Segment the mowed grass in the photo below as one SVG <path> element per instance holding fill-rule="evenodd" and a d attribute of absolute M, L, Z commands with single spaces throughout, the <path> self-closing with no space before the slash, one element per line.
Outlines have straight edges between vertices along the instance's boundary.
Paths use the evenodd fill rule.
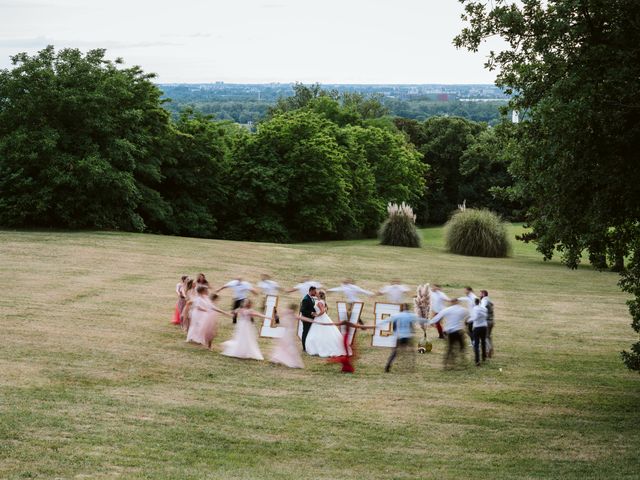
<path fill-rule="evenodd" d="M 119 233 L 0 232 L 0 323 L 0 478 L 255 479 L 436 478 L 440 479 L 585 478 L 619 479 L 640 477 L 640 377 L 622 366 L 618 352 L 635 340 L 616 274 L 597 272 L 585 266 L 573 272 L 555 261 L 544 263 L 531 246 L 516 243 L 513 258 L 487 259 L 456 256 L 444 252 L 441 229 L 425 229 L 423 249 L 408 249 L 378 246 L 374 240 L 286 245 L 258 244 Z M 417 370 L 408 371 L 405 358 L 390 375 L 382 373 L 388 350 L 370 347 L 370 336 L 359 334 L 360 355 L 354 375 L 341 375 L 337 365 L 305 356 L 306 370 L 295 370 L 220 356 L 219 344 L 233 334 L 229 320 L 224 320 L 213 352 L 185 343 L 183 333 L 169 323 L 175 303 L 174 285 L 181 274 L 205 271 L 215 287 L 239 274 L 254 282 L 261 272 L 270 272 L 282 285 L 291 286 L 305 273 L 332 287 L 347 275 L 372 291 L 396 276 L 411 285 L 427 282 L 441 283 L 448 294 L 457 296 L 465 285 L 488 289 L 496 304 L 495 358 L 479 369 L 469 363 L 450 372 L 442 369 L 443 342 L 435 339 L 433 353 L 416 357 Z M 372 322 L 373 299 L 368 299 L 363 319 Z M 260 339 L 261 347 L 267 358 L 274 340 Z M 220 306 L 227 308 L 231 300 L 225 290 Z M 331 312 L 335 315 L 335 296 L 329 296 Z"/>

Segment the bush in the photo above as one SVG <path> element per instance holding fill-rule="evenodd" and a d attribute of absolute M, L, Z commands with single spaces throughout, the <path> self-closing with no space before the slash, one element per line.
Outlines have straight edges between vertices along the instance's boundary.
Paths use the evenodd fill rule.
<path fill-rule="evenodd" d="M 403 202 L 400 206 L 394 203 L 388 203 L 387 210 L 389 216 L 382 225 L 380 229 L 379 234 L 381 244 L 386 245 L 409 247 L 420 247 L 421 241 L 415 226 L 416 217 L 413 212 L 412 208 Z"/>
<path fill-rule="evenodd" d="M 509 255 L 511 247 L 508 237 L 506 223 L 496 214 L 488 210 L 465 209 L 454 214 L 445 226 L 445 239 L 447 249 L 453 253 L 470 256 L 495 257 L 505 257 Z"/>

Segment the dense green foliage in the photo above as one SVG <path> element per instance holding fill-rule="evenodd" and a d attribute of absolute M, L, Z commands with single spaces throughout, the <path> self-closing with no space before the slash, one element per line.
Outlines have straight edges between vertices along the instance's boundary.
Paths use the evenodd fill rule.
<path fill-rule="evenodd" d="M 510 219 L 518 219 L 521 214 L 521 203 L 504 193 L 512 187 L 513 180 L 508 170 L 512 155 L 511 143 L 517 126 L 504 122 L 495 127 L 491 128 L 484 124 L 456 117 L 433 117 L 421 123 L 411 119 L 395 119 L 396 126 L 406 133 L 408 137 L 422 155 L 423 162 L 431 167 L 424 178 L 428 188 L 421 204 L 416 204 L 418 224 L 444 223 L 459 204 L 466 200 L 467 204 L 475 208 L 489 208 Z"/>
<path fill-rule="evenodd" d="M 254 134 L 230 122 L 218 121 L 187 108 L 174 121 L 162 106 L 161 93 L 139 67 L 126 68 L 105 59 L 105 50 L 92 50 L 85 55 L 72 48 L 56 53 L 51 46 L 32 57 L 22 53 L 13 57 L 14 69 L 0 72 L 0 225 L 18 227 L 24 226 L 139 230 L 194 236 L 280 241 L 359 237 L 376 233 L 388 201 L 417 203 L 425 191 L 424 176 L 428 167 L 421 162 L 420 155 L 393 123 L 380 117 L 386 112 L 377 100 L 349 92 L 338 96 L 320 89 L 300 86 L 294 96 L 278 103 Z"/>
<path fill-rule="evenodd" d="M 12 58 L 16 68 L 0 72 L 0 220 L 0 225 L 31 226 L 119 228 L 142 231 L 146 219 L 156 223 L 169 209 L 155 189 L 160 182 L 163 147 L 169 127 L 169 116 L 160 103 L 160 91 L 149 81 L 153 76 L 142 72 L 138 67 L 124 69 L 104 59 L 104 50 L 94 50 L 84 56 L 77 50 L 65 49 L 56 54 L 51 46 L 32 58 L 22 53 Z"/>
<path fill-rule="evenodd" d="M 475 51 L 485 38 L 495 35 L 501 36 L 509 45 L 503 51 L 492 53 L 486 65 L 499 70 L 497 84 L 515 92 L 511 107 L 527 112 L 519 133 L 518 154 L 510 168 L 518 181 L 512 191 L 531 204 L 527 218 L 534 232 L 525 239 L 535 241 L 544 258 L 551 258 L 557 250 L 568 267 L 576 268 L 585 250 L 596 268 L 611 267 L 622 272 L 621 287 L 636 297 L 629 304 L 635 331 L 640 332 L 640 173 L 637 167 L 637 156 L 640 149 L 640 28 L 640 3 L 636 0 L 613 0 L 606 2 L 595 0 L 525 0 L 518 5 L 498 0 L 489 9 L 485 2 L 464 1 L 468 25 L 455 40 L 457 45 Z M 640 342 L 622 356 L 629 367 L 640 371 Z M 625 269 L 625 256 L 630 261 Z"/>
<path fill-rule="evenodd" d="M 412 247 L 416 248 L 421 246 L 421 239 L 415 224 L 416 217 L 410 207 L 405 204 L 398 205 L 392 203 L 387 206 L 388 217 L 381 226 L 379 232 L 380 243 L 384 245 L 407 247 Z"/>
<path fill-rule="evenodd" d="M 268 120 L 260 124 L 258 130 L 237 151 L 232 183 L 238 186 L 236 201 L 237 220 L 231 223 L 231 238 L 271 239 L 282 241 L 297 239 L 347 238 L 375 232 L 384 215 L 385 205 L 389 202 L 416 202 L 424 192 L 423 172 L 427 169 L 420 161 L 418 154 L 395 127 L 365 123 L 363 116 L 372 109 L 342 102 L 318 90 L 314 92 L 302 86 L 297 95 L 289 98 L 272 111 Z"/>
<path fill-rule="evenodd" d="M 509 255 L 511 248 L 508 236 L 507 224 L 496 214 L 488 210 L 466 209 L 454 214 L 445 226 L 445 240 L 447 249 L 453 253 L 470 256 L 493 257 L 505 257 Z"/>

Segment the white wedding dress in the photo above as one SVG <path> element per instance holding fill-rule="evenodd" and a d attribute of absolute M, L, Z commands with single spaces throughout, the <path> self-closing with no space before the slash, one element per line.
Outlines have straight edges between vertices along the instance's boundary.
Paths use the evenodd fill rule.
<path fill-rule="evenodd" d="M 311 326 L 306 339 L 306 353 L 310 355 L 315 355 L 323 357 L 343 356 L 345 353 L 343 341 L 343 337 L 339 329 L 336 325 L 319 325 L 314 323 Z M 325 323 L 333 323 L 326 311 L 325 313 L 314 318 L 314 321 Z M 320 312 L 319 305 L 325 303 L 319 300 L 315 307 L 316 313 Z"/>

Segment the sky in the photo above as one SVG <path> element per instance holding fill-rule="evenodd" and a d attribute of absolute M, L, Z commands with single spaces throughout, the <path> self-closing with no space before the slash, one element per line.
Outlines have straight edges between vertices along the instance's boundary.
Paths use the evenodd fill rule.
<path fill-rule="evenodd" d="M 483 68 L 489 46 L 476 53 L 456 49 L 451 42 L 462 27 L 462 7 L 457 0 L 130 0 L 0 0 L 0 68 L 10 68 L 10 55 L 20 52 L 35 53 L 50 43 L 57 48 L 75 47 L 84 51 L 94 48 L 106 48 L 108 58 L 122 57 L 127 65 L 139 65 L 147 72 L 155 72 L 160 83 L 206 83 L 220 81 L 231 83 L 301 82 L 306 83 L 395 83 L 414 84 L 437 83 L 493 83 L 496 74 Z"/>

